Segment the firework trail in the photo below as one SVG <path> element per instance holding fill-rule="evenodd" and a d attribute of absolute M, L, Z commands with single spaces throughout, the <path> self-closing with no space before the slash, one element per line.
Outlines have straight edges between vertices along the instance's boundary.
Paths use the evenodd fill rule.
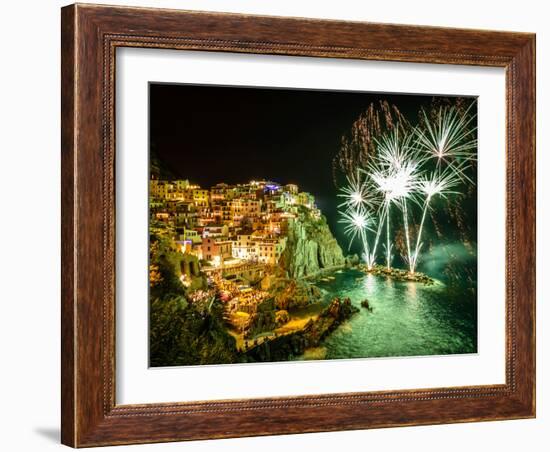
<path fill-rule="evenodd" d="M 407 249 L 406 261 L 411 262 L 411 244 L 408 220 L 408 203 L 410 199 L 416 202 L 416 193 L 420 167 L 423 161 L 418 150 L 413 145 L 413 133 L 400 131 L 396 126 L 390 133 L 383 135 L 380 140 L 375 140 L 378 146 L 378 154 L 370 173 L 375 189 L 383 194 L 386 206 L 385 214 L 387 235 L 386 242 L 386 264 L 389 270 L 391 266 L 390 225 L 390 204 L 395 204 L 402 210 Z"/>
<path fill-rule="evenodd" d="M 460 180 L 457 174 L 460 169 L 448 167 L 442 171 L 435 171 L 428 175 L 423 176 L 418 182 L 418 190 L 425 195 L 420 224 L 417 234 L 417 239 L 414 251 L 409 262 L 411 274 L 415 272 L 420 250 L 422 246 L 421 238 L 427 211 L 429 209 L 431 200 L 435 196 L 440 196 L 445 197 L 450 194 L 458 194 L 459 192 L 451 190 L 459 184 Z"/>
<path fill-rule="evenodd" d="M 415 138 L 418 149 L 425 152 L 428 158 L 436 159 L 436 166 L 438 170 L 446 165 L 454 171 L 456 163 L 462 163 L 471 161 L 476 159 L 477 139 L 474 133 L 477 128 L 473 122 L 476 116 L 469 114 L 474 102 L 462 113 L 455 107 L 446 108 L 440 106 L 435 119 L 430 120 L 425 110 L 421 110 L 421 124 L 415 131 Z M 463 181 L 473 182 L 464 171 L 464 167 L 460 168 L 456 167 L 456 175 Z"/>
<path fill-rule="evenodd" d="M 376 103 L 371 103 L 367 109 L 353 124 L 350 133 L 342 137 L 340 149 L 333 161 L 333 179 L 336 187 L 340 187 L 341 183 L 341 174 L 345 175 L 354 174 L 358 168 L 365 168 L 369 162 L 377 153 L 375 138 L 395 128 L 406 130 L 410 128 L 408 121 L 395 106 L 381 100 Z"/>

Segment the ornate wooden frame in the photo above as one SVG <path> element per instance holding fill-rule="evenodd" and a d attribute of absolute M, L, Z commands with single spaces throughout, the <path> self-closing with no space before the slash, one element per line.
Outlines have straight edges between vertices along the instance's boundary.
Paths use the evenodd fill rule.
<path fill-rule="evenodd" d="M 76 4 L 62 8 L 62 443 L 75 447 L 293 433 L 535 417 L 535 34 L 286 18 Z M 114 316 L 115 310 L 114 107 L 115 48 L 141 47 L 307 56 L 505 67 L 506 73 L 507 136 L 506 151 L 507 176 L 506 235 L 506 384 L 500 385 L 354 393 L 309 396 L 120 406 L 115 404 Z"/>

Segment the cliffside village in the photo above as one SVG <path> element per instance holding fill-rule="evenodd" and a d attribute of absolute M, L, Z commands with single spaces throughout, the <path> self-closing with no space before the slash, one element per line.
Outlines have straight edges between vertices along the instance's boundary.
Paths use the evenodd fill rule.
<path fill-rule="evenodd" d="M 174 229 L 177 243 L 181 246 L 182 251 L 196 256 L 208 266 L 226 268 L 244 261 L 276 265 L 285 247 L 285 232 L 289 222 L 296 217 L 298 206 L 306 207 L 314 217 L 320 217 L 320 212 L 315 205 L 315 199 L 311 194 L 299 191 L 298 186 L 293 184 L 281 185 L 266 181 L 252 181 L 247 184 L 229 185 L 220 183 L 207 190 L 186 180 L 176 180 L 170 181 L 151 179 L 150 184 L 150 212 L 155 218 L 168 224 Z"/>
<path fill-rule="evenodd" d="M 259 288 L 251 288 L 250 284 L 260 281 L 269 271 L 269 267 L 277 265 L 286 245 L 288 225 L 297 217 L 298 209 L 306 209 L 312 218 L 319 218 L 321 214 L 311 194 L 299 191 L 299 186 L 292 184 L 282 185 L 268 181 L 252 181 L 245 184 L 229 185 L 221 182 L 207 190 L 186 180 L 166 180 L 150 179 L 150 214 L 153 219 L 167 224 L 174 233 L 175 242 L 183 254 L 198 258 L 184 263 L 181 279 L 184 285 L 190 285 L 192 276 L 198 274 L 199 268 L 192 268 L 200 262 L 200 271 L 208 276 L 211 282 L 227 294 L 229 312 L 239 312 L 255 311 L 253 307 L 267 295 Z M 200 297 L 200 291 L 193 296 Z"/>

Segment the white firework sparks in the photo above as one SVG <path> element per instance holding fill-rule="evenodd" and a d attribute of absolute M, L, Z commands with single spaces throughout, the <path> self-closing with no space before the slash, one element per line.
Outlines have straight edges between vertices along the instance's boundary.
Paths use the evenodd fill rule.
<path fill-rule="evenodd" d="M 383 196 L 383 204 L 388 205 L 392 203 L 398 203 L 413 197 L 417 193 L 419 176 L 418 163 L 411 161 L 403 164 L 400 169 L 395 170 L 381 169 L 375 169 L 370 173 L 373 183 L 373 189 Z"/>
<path fill-rule="evenodd" d="M 415 142 L 418 149 L 424 151 L 428 157 L 436 159 L 438 165 L 445 164 L 449 164 L 454 161 L 475 160 L 475 151 L 477 148 L 477 139 L 472 135 L 476 128 L 472 123 L 477 116 L 473 114 L 468 114 L 474 103 L 467 109 L 462 115 L 456 108 L 452 107 L 445 108 L 441 107 L 438 112 L 436 121 L 431 121 L 426 112 L 422 109 L 422 115 L 421 126 L 415 130 Z"/>
<path fill-rule="evenodd" d="M 350 237 L 350 246 L 355 238 L 359 237 L 366 252 L 368 252 L 368 243 L 366 234 L 367 230 L 372 230 L 374 222 L 371 214 L 367 210 L 362 207 L 354 208 L 341 212 L 342 218 L 338 221 L 344 224 L 345 233 Z"/>
<path fill-rule="evenodd" d="M 458 194 L 459 192 L 450 190 L 461 182 L 457 172 L 461 167 L 448 167 L 442 171 L 437 170 L 428 175 L 424 175 L 417 181 L 418 190 L 425 195 L 428 200 L 437 195 L 445 196 L 448 194 Z"/>
<path fill-rule="evenodd" d="M 418 178 L 420 174 L 419 169 L 423 161 L 418 156 L 418 152 L 410 146 L 412 134 L 405 134 L 400 140 L 399 131 L 396 127 L 392 133 L 382 138 L 379 142 L 379 154 L 377 162 L 371 173 L 375 188 L 384 196 L 384 214 L 386 222 L 386 267 L 390 269 L 392 260 L 391 251 L 392 247 L 390 241 L 390 207 L 392 203 L 397 204 L 402 209 L 407 249 L 407 257 L 409 261 L 411 256 L 410 247 L 410 237 L 408 223 L 408 209 L 407 204 L 410 199 L 416 202 L 415 196 L 417 192 Z M 378 231 L 373 251 L 373 255 L 378 244 L 379 233 Z M 370 262 L 375 258 L 371 257 Z"/>
<path fill-rule="evenodd" d="M 422 160 L 422 153 L 414 143 L 415 134 L 410 132 L 405 131 L 396 126 L 389 132 L 385 134 L 379 139 L 374 138 L 377 148 L 377 166 L 384 168 L 390 171 L 398 171 L 405 167 L 413 162 L 418 165 Z"/>
<path fill-rule="evenodd" d="M 374 196 L 368 186 L 366 181 L 361 172 L 358 170 L 354 175 L 346 177 L 347 184 L 339 190 L 341 191 L 337 196 L 345 200 L 337 207 L 354 208 L 363 207 L 365 208 L 374 206 L 375 201 Z"/>

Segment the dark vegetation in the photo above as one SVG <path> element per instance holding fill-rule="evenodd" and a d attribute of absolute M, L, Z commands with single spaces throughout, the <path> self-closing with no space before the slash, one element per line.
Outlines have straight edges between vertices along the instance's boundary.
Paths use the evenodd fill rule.
<path fill-rule="evenodd" d="M 221 302 L 214 293 L 202 300 L 190 303 L 186 289 L 179 280 L 183 255 L 179 252 L 166 227 L 160 224 L 152 224 L 150 230 L 150 322 L 149 336 L 150 346 L 149 354 L 150 367 L 230 363 L 237 361 L 235 339 L 227 333 L 223 321 L 223 311 Z M 193 285 L 203 285 L 202 277 L 194 278 Z"/>

